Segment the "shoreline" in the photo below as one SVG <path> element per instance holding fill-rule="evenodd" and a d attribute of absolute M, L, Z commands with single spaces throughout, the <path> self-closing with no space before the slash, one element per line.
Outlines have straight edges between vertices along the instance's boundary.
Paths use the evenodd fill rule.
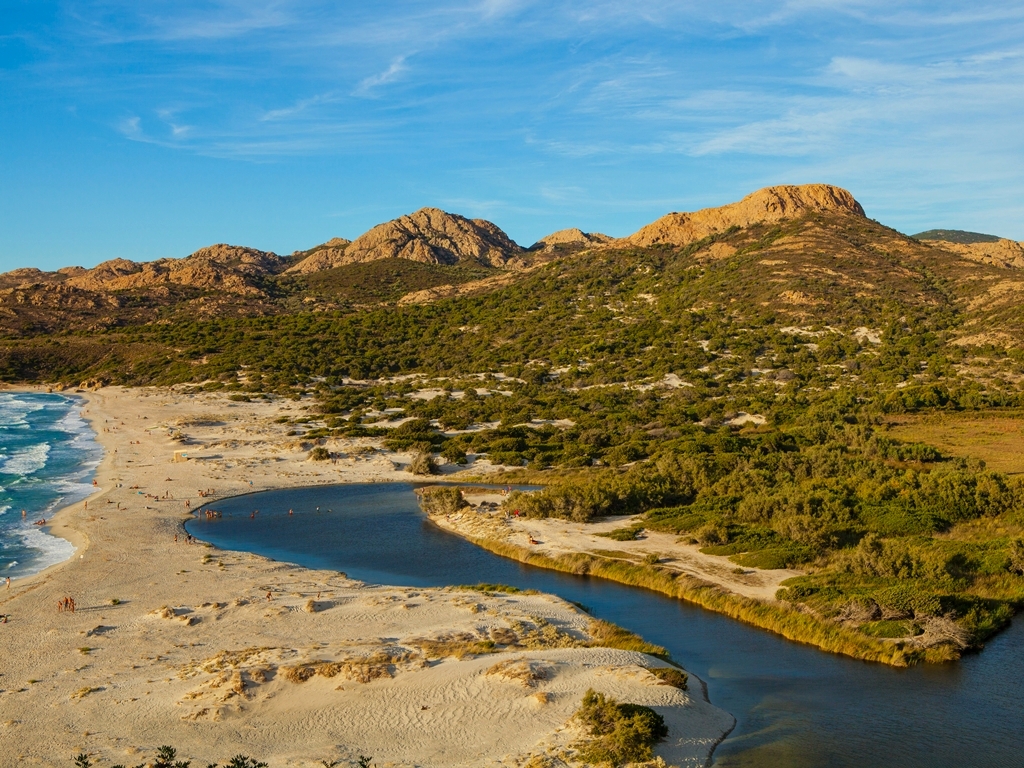
<path fill-rule="evenodd" d="M 54 513 L 49 532 L 77 547 L 73 557 L 16 581 L 0 595 L 0 611 L 12 618 L 4 625 L 5 667 L 0 675 L 0 729 L 20 763 L 60 767 L 81 751 L 108 762 L 136 763 L 163 743 L 175 745 L 181 757 L 210 762 L 243 752 L 277 767 L 319 765 L 324 758 L 351 760 L 365 752 L 384 765 L 521 765 L 533 755 L 569 754 L 579 734 L 569 722 L 586 689 L 593 686 L 621 700 L 653 706 L 668 719 L 673 734 L 654 751 L 675 765 L 703 765 L 735 720 L 701 698 L 662 684 L 647 670 L 665 662 L 633 651 L 579 646 L 590 634 L 591 619 L 559 598 L 547 595 L 500 595 L 367 585 L 328 571 L 311 570 L 244 553 L 185 543 L 184 524 L 201 505 L 250 492 L 344 482 L 418 481 L 395 464 L 404 457 L 368 450 L 369 440 L 332 442 L 344 458 L 336 463 L 306 461 L 308 446 L 277 418 L 303 416 L 302 404 L 288 401 L 233 403 L 222 394 L 186 395 L 165 389 L 126 390 L 115 387 L 67 394 L 84 398 L 83 414 L 106 453 L 95 471 L 96 492 Z M 57 600 L 72 595 L 79 607 L 75 613 L 57 613 Z M 504 661 L 518 668 L 529 684 L 495 671 Z M 192 453 L 187 462 L 172 463 L 174 449 Z M 472 653 L 485 640 L 494 652 Z M 201 499 L 195 488 L 215 491 Z"/>
<path fill-rule="evenodd" d="M 100 493 L 99 489 L 93 488 L 88 494 L 68 503 L 63 503 L 63 499 L 56 501 L 61 506 L 55 506 L 47 519 L 47 523 L 39 528 L 42 534 L 67 542 L 72 548 L 72 552 L 65 558 L 46 565 L 38 570 L 11 578 L 12 585 L 21 583 L 44 574 L 53 569 L 63 565 L 71 560 L 84 548 L 88 547 L 88 537 L 82 530 L 62 528 L 58 533 L 55 528 L 65 510 L 88 501 Z M 79 401 L 72 409 L 83 407 L 88 401 L 82 392 L 69 393 L 53 391 L 52 387 L 23 385 L 15 386 L 0 387 L 0 392 L 52 395 L 62 396 L 73 402 Z M 86 417 L 82 415 L 82 420 L 90 431 L 94 443 L 106 456 L 106 451 L 98 438 L 98 433 Z M 95 477 L 104 458 L 101 457 L 92 471 L 90 480 Z"/>

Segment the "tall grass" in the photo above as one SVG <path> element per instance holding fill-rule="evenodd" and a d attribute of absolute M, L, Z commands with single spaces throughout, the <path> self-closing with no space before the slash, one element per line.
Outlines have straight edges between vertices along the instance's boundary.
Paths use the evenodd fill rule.
<path fill-rule="evenodd" d="M 790 640 L 815 646 L 825 651 L 903 668 L 922 661 L 935 662 L 952 660 L 959 657 L 953 648 L 921 649 L 875 639 L 843 626 L 800 611 L 785 604 L 770 604 L 726 592 L 716 585 L 657 567 L 605 559 L 582 553 L 552 556 L 538 553 L 504 541 L 470 537 L 472 543 L 501 556 L 539 567 L 582 575 L 590 575 L 657 592 L 686 601 L 780 635 Z"/>

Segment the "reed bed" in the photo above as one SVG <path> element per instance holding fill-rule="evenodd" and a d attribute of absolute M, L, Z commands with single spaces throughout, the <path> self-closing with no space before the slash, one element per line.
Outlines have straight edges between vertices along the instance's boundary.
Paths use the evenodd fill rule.
<path fill-rule="evenodd" d="M 605 559 L 582 553 L 553 556 L 538 553 L 507 542 L 483 538 L 470 538 L 471 542 L 498 555 L 539 567 L 570 573 L 591 575 L 646 589 L 684 600 L 780 635 L 790 640 L 815 646 L 825 651 L 898 667 L 905 667 L 921 662 L 943 662 L 958 658 L 957 650 L 946 647 L 926 649 L 909 647 L 899 642 L 893 643 L 866 636 L 856 631 L 782 604 L 770 604 L 726 592 L 716 585 L 658 567 Z"/>

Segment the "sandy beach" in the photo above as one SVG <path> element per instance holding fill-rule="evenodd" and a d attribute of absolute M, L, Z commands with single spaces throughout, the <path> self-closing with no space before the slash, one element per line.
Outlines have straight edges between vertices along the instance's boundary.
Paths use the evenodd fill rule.
<path fill-rule="evenodd" d="M 685 692 L 663 684 L 647 669 L 666 665 L 656 657 L 608 648 L 586 647 L 591 618 L 558 597 L 364 585 L 336 572 L 315 571 L 187 541 L 183 525 L 200 503 L 257 490 L 349 482 L 409 481 L 408 457 L 377 450 L 373 440 L 329 442 L 338 461 L 308 461 L 311 444 L 280 418 L 305 416 L 309 401 L 233 402 L 223 393 L 186 394 L 167 389 L 109 388 L 83 393 L 85 413 L 107 453 L 96 473 L 96 494 L 56 514 L 49 529 L 76 546 L 74 558 L 0 590 L 2 653 L 0 660 L 0 765 L 69 766 L 75 753 L 88 752 L 105 765 L 148 761 L 158 745 L 172 744 L 195 765 L 222 762 L 241 751 L 276 766 L 314 766 L 371 755 L 376 765 L 522 765 L 539 756 L 572 756 L 566 749 L 582 735 L 571 719 L 587 688 L 593 688 L 624 701 L 654 706 L 665 718 L 671 732 L 655 753 L 676 766 L 704 766 L 711 749 L 733 725 L 733 717 L 705 701 L 696 683 Z M 74 598 L 76 612 L 57 611 L 60 600 Z M 472 653 L 483 643 L 498 643 L 498 653 Z M 175 450 L 188 452 L 188 461 L 172 462 Z M 478 475 L 487 468 L 479 462 L 469 470 Z"/>

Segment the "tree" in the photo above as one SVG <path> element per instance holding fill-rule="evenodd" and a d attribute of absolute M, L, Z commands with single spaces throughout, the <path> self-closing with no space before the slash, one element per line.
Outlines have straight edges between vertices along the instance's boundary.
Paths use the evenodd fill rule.
<path fill-rule="evenodd" d="M 1024 575 L 1024 539 L 1019 538 L 1011 541 L 1009 549 L 1009 571 Z"/>

